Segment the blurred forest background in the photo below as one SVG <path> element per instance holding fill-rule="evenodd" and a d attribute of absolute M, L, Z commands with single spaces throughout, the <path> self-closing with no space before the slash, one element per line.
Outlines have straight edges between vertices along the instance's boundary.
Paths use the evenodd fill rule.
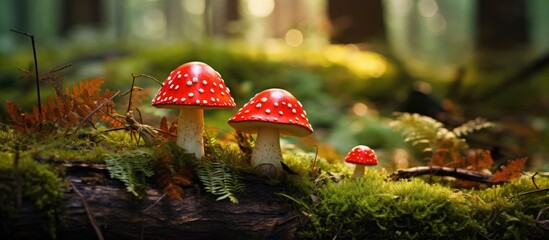
<path fill-rule="evenodd" d="M 312 153 L 316 144 L 321 156 L 333 161 L 342 161 L 342 155 L 357 144 L 367 144 L 377 150 L 381 162 L 380 167 L 392 170 L 423 161 L 407 149 L 400 136 L 388 127 L 394 112 L 411 112 L 433 117 L 450 128 L 479 117 L 495 122 L 498 126 L 470 135 L 467 140 L 472 146 L 491 150 L 494 160 L 502 162 L 520 157 L 528 157 L 530 170 L 549 171 L 549 113 L 549 0 L 466 0 L 454 1 L 432 0 L 188 0 L 40 0 L 2 0 L 0 4 L 0 102 L 13 101 L 29 112 L 37 101 L 33 75 L 33 63 L 32 49 L 29 38 L 9 31 L 13 29 L 34 34 L 36 40 L 39 74 L 70 64 L 71 66 L 58 72 L 66 87 L 97 76 L 105 79 L 104 88 L 125 91 L 129 89 L 133 74 L 147 74 L 163 81 L 176 66 L 195 60 L 206 62 L 222 74 L 239 107 L 257 92 L 272 87 L 285 88 L 301 100 L 315 130 L 314 136 L 306 139 L 287 139 L 286 149 L 294 144 Z M 152 81 L 140 79 L 137 83 L 146 95 L 140 107 L 145 123 L 156 126 L 164 114 L 174 119 L 178 112 L 150 107 L 150 102 L 159 86 Z M 206 126 L 223 134 L 230 134 L 232 130 L 225 122 L 237 109 L 206 112 Z M 9 120 L 3 103 L 0 109 L 0 123 Z M 53 93 L 43 84 L 43 99 Z M 125 97 L 117 100 L 121 109 L 125 109 Z"/>

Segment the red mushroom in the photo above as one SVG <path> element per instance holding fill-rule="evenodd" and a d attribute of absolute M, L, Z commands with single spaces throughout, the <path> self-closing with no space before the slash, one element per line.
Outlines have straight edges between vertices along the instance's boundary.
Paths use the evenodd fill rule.
<path fill-rule="evenodd" d="M 204 157 L 204 150 L 203 135 L 204 127 L 203 110 L 217 108 L 232 108 L 236 105 L 220 74 L 208 65 L 201 62 L 190 62 L 182 65 L 172 71 L 165 81 L 152 101 L 152 105 L 159 108 L 180 109 L 177 130 L 177 137 L 176 144 L 191 153 L 194 153 L 197 158 Z"/>
<path fill-rule="evenodd" d="M 364 174 L 365 166 L 377 165 L 378 161 L 375 152 L 370 147 L 362 145 L 358 145 L 349 152 L 345 158 L 346 163 L 351 163 L 356 165 L 353 173 L 352 178 L 361 178 Z"/>
<path fill-rule="evenodd" d="M 236 113 L 228 122 L 234 129 L 249 133 L 257 133 L 255 145 L 252 154 L 252 166 L 257 174 L 265 176 L 272 177 L 282 173 L 282 167 L 281 163 L 282 157 L 279 140 L 280 134 L 292 136 L 303 137 L 313 133 L 312 127 L 309 123 L 305 112 L 302 107 L 301 103 L 295 99 L 293 95 L 287 91 L 282 89 L 268 89 L 257 94 Z"/>

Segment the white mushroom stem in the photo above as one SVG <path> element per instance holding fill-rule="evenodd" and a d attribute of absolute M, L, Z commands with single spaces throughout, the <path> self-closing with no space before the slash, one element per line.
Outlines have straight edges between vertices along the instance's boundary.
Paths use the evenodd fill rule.
<path fill-rule="evenodd" d="M 204 142 L 203 138 L 204 124 L 203 109 L 197 108 L 184 108 L 180 110 L 178 121 L 177 130 L 177 137 L 176 144 L 190 153 L 194 153 L 197 158 L 202 158 L 204 155 Z"/>
<path fill-rule="evenodd" d="M 356 164 L 355 168 L 353 172 L 352 178 L 354 179 L 361 178 L 364 176 L 365 169 L 365 165 Z"/>
<path fill-rule="evenodd" d="M 256 174 L 269 177 L 273 177 L 282 173 L 283 169 L 281 164 L 282 156 L 280 145 L 279 130 L 275 128 L 268 128 L 259 128 L 258 130 L 254 148 L 252 154 L 251 160 L 251 164 L 253 169 Z"/>

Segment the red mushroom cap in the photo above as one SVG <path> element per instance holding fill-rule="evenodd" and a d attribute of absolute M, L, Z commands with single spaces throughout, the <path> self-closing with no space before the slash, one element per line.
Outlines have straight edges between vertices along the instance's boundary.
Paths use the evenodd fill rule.
<path fill-rule="evenodd" d="M 375 152 L 370 147 L 362 145 L 360 145 L 355 147 L 349 152 L 345 158 L 345 161 L 349 163 L 363 165 L 377 165 L 378 161 Z"/>
<path fill-rule="evenodd" d="M 252 133 L 256 133 L 258 128 L 263 127 L 272 127 L 280 129 L 281 134 L 302 137 L 313 133 L 312 127 L 309 123 L 305 112 L 302 107 L 302 105 L 292 94 L 285 90 L 273 88 L 261 92 L 257 94 L 236 113 L 228 122 L 233 128 L 244 132 Z"/>
<path fill-rule="evenodd" d="M 208 65 L 201 62 L 190 62 L 182 65 L 172 71 L 165 81 L 152 101 L 152 106 L 163 108 L 183 108 L 187 107 L 206 108 L 232 108 L 236 106 L 233 98 L 231 97 L 229 88 L 227 88 L 220 74 Z"/>

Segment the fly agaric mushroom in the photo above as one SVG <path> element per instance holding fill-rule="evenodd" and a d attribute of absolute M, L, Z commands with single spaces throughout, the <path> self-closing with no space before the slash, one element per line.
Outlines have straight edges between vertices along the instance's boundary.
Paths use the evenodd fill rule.
<path fill-rule="evenodd" d="M 201 62 L 190 62 L 182 65 L 172 71 L 165 81 L 152 101 L 152 105 L 159 108 L 180 109 L 177 128 L 177 137 L 176 144 L 186 150 L 190 153 L 194 153 L 197 158 L 204 157 L 204 148 L 203 137 L 204 125 L 203 110 L 217 108 L 234 108 L 236 105 L 220 74 L 208 65 Z"/>
<path fill-rule="evenodd" d="M 365 167 L 366 166 L 378 165 L 378 161 L 375 152 L 370 147 L 362 145 L 358 145 L 349 152 L 345 158 L 345 162 L 354 164 L 356 165 L 352 176 L 354 179 L 362 177 L 364 175 Z"/>
<path fill-rule="evenodd" d="M 230 126 L 237 130 L 248 133 L 256 133 L 257 135 L 254 148 L 252 153 L 251 162 L 253 168 L 256 173 L 263 176 L 272 177 L 282 173 L 282 157 L 279 138 L 281 134 L 284 135 L 303 137 L 312 134 L 313 130 L 307 119 L 306 113 L 303 109 L 301 104 L 292 94 L 285 90 L 272 88 L 261 92 L 257 94 L 236 113 L 228 122 Z"/>

